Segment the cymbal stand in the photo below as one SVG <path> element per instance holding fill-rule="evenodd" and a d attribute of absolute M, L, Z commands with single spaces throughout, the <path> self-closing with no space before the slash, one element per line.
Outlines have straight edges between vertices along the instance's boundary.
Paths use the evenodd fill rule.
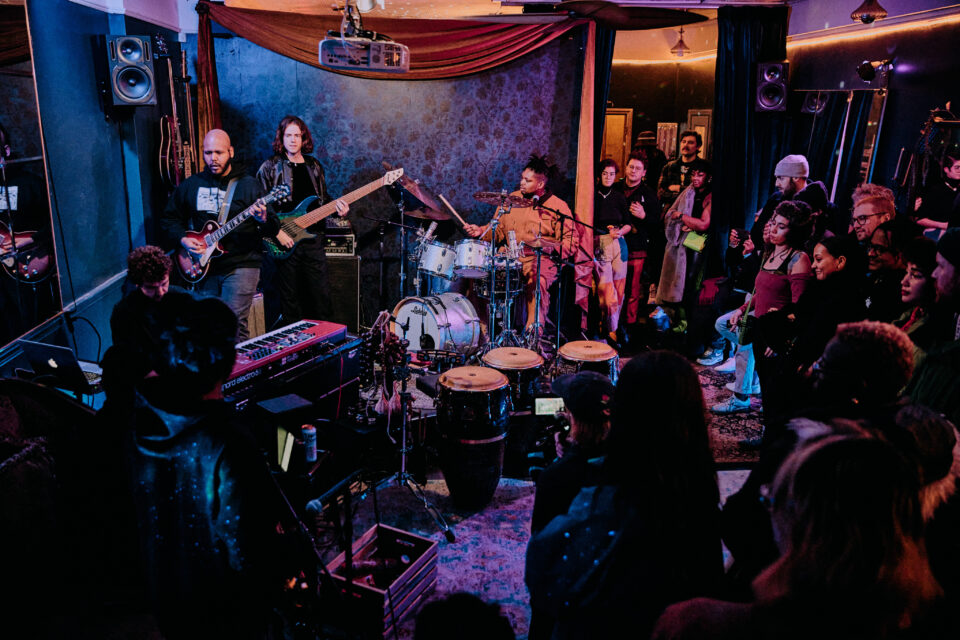
<path fill-rule="evenodd" d="M 515 262 L 519 264 L 518 257 L 508 245 L 508 249 L 505 262 L 505 278 L 504 299 L 500 307 L 505 328 L 497 339 L 496 344 L 500 346 L 507 346 L 524 347 L 524 342 L 522 337 L 513 326 L 513 305 L 511 275 L 510 265 Z M 491 302 L 495 299 L 496 295 L 495 289 L 491 289 Z M 516 286 L 521 284 L 517 281 Z M 495 273 L 495 262 L 493 268 Z"/>
<path fill-rule="evenodd" d="M 541 263 L 543 251 L 543 247 L 533 247 L 537 257 L 536 262 L 536 274 L 534 282 L 535 292 L 535 302 L 534 309 L 535 319 L 534 323 L 527 325 L 524 332 L 526 347 L 542 355 L 542 346 L 540 343 L 543 336 L 544 326 L 540 319 L 541 311 L 541 289 L 540 285 L 541 271 Z M 538 232 L 537 241 L 541 237 Z"/>
<path fill-rule="evenodd" d="M 490 240 L 487 257 L 487 267 L 489 275 L 488 326 L 488 340 L 481 351 L 487 352 L 495 345 L 496 331 L 495 323 L 496 319 L 495 288 L 496 273 L 495 266 L 495 254 L 496 233 L 501 215 L 509 211 L 511 206 L 506 203 L 507 192 L 504 188 L 501 192 L 501 202 L 491 220 L 490 233 Z"/>
<path fill-rule="evenodd" d="M 423 488 L 407 470 L 407 459 L 412 447 L 408 433 L 410 399 L 412 394 L 408 390 L 408 381 L 411 375 L 409 364 L 410 360 L 410 355 L 407 349 L 409 345 L 406 335 L 409 324 L 409 320 L 405 325 L 399 325 L 403 332 L 403 337 L 400 342 L 401 350 L 401 357 L 400 364 L 396 369 L 396 376 L 401 382 L 400 393 L 401 431 L 400 450 L 401 457 L 400 464 L 400 469 L 393 479 L 397 486 L 405 486 L 415 498 L 421 502 L 426 512 L 434 521 L 439 530 L 443 533 L 447 541 L 451 543 L 455 542 L 455 535 L 440 511 L 429 501 Z"/>
<path fill-rule="evenodd" d="M 401 254 L 399 278 L 400 286 L 400 299 L 406 298 L 406 273 L 405 269 L 407 246 L 405 216 L 405 208 L 402 198 L 395 204 L 400 212 L 401 238 Z"/>

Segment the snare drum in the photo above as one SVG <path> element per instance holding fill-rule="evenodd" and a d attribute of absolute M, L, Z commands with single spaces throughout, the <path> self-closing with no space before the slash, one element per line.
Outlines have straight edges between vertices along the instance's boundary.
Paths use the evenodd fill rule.
<path fill-rule="evenodd" d="M 456 253 L 453 247 L 444 243 L 433 241 L 423 242 L 422 251 L 418 267 L 422 271 L 432 275 L 447 279 L 453 279 L 454 275 L 454 266 Z"/>
<path fill-rule="evenodd" d="M 455 248 L 456 254 L 454 271 L 460 278 L 482 278 L 488 275 L 488 264 L 490 246 L 488 242 L 472 239 L 463 239 L 456 243 Z"/>
<path fill-rule="evenodd" d="M 582 371 L 594 371 L 608 376 L 613 384 L 616 385 L 619 372 L 619 359 L 617 351 L 602 341 L 570 341 L 559 348 L 557 356 L 557 368 L 560 373 L 576 373 Z"/>
<path fill-rule="evenodd" d="M 509 417 L 512 406 L 510 383 L 503 373 L 488 367 L 465 366 L 451 369 L 440 376 L 438 383 L 437 410 L 437 423 L 441 438 L 439 465 L 454 503 L 461 507 L 480 509 L 486 505 L 494 495 L 502 472 Z"/>
<path fill-rule="evenodd" d="M 499 256 L 495 260 L 494 285 L 494 295 L 500 297 L 508 296 L 513 297 L 519 294 L 523 286 L 522 277 L 522 265 L 519 260 L 509 260 Z M 484 276 L 477 281 L 477 292 L 480 297 L 490 298 L 489 289 L 490 280 L 488 271 Z M 506 283 L 509 275 L 509 289 Z"/>
<path fill-rule="evenodd" d="M 532 350 L 518 347 L 500 347 L 492 350 L 483 355 L 482 360 L 487 366 L 495 369 L 506 375 L 510 382 L 512 388 L 513 404 L 515 410 L 530 410 L 533 405 L 537 383 L 541 376 L 544 358 Z"/>
<path fill-rule="evenodd" d="M 391 323 L 391 330 L 400 337 L 409 340 L 410 351 L 432 350 L 436 349 L 469 353 L 475 350 L 479 343 L 481 327 L 477 313 L 471 302 L 465 297 L 457 293 L 447 292 L 436 296 L 410 297 L 401 300 L 392 311 L 397 321 Z M 403 325 L 407 327 L 404 335 Z"/>

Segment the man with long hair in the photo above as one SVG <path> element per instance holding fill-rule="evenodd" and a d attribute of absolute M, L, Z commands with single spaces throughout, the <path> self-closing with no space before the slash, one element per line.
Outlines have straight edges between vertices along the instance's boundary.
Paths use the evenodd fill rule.
<path fill-rule="evenodd" d="M 315 319 L 329 319 L 334 309 L 328 294 L 328 276 L 323 234 L 326 222 L 322 221 L 307 229 L 317 237 L 303 240 L 294 246 L 293 240 L 282 228 L 275 238 L 281 246 L 294 251 L 287 258 L 275 260 L 276 270 L 275 286 L 279 296 L 280 309 L 284 325 L 304 318 Z M 317 207 L 332 200 L 327 191 L 324 169 L 317 159 L 309 155 L 314 149 L 314 142 L 307 124 L 298 116 L 286 115 L 278 125 L 272 145 L 274 156 L 262 163 L 256 177 L 265 191 L 285 183 L 291 190 L 291 198 L 280 206 L 281 215 L 291 211 L 307 197 L 317 197 Z M 344 217 L 349 211 L 348 202 L 337 199 L 337 214 Z"/>

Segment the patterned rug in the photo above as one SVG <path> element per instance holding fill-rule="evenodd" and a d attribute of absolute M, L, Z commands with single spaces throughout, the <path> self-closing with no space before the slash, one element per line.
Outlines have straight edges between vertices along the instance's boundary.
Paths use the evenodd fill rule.
<path fill-rule="evenodd" d="M 761 417 L 761 402 L 759 396 L 751 396 L 751 407 L 749 411 L 725 415 L 709 413 L 711 440 L 714 458 L 719 468 L 734 468 L 747 466 L 757 461 L 757 449 L 743 448 L 738 442 L 744 439 L 758 437 L 762 434 Z M 724 387 L 734 379 L 734 374 L 717 373 L 712 367 L 704 367 L 694 364 L 700 379 L 707 408 L 725 400 L 733 393 Z"/>

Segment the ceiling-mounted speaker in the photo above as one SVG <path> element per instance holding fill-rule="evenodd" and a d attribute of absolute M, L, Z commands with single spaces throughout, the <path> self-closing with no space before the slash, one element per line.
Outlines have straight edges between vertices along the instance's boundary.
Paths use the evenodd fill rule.
<path fill-rule="evenodd" d="M 801 107 L 801 113 L 818 115 L 823 112 L 827 105 L 830 94 L 826 92 L 815 91 L 804 92 L 804 98 Z"/>
<path fill-rule="evenodd" d="M 764 62 L 757 63 L 757 81 L 755 97 L 755 110 L 759 112 L 782 111 L 786 110 L 787 96 L 787 86 L 789 63 L 784 61 Z"/>
<path fill-rule="evenodd" d="M 108 74 L 114 105 L 153 105 L 157 103 L 156 86 L 154 71 L 154 60 L 149 36 L 112 36 L 106 36 L 106 52 L 108 63 Z"/>

